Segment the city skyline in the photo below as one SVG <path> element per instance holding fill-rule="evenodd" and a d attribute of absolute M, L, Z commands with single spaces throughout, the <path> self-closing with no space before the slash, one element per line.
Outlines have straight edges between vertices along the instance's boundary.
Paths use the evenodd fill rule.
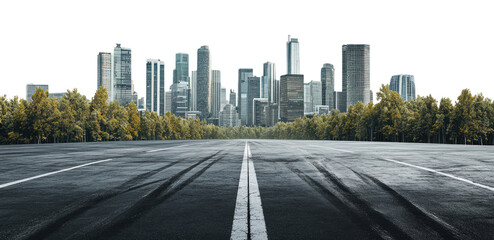
<path fill-rule="evenodd" d="M 371 59 L 371 91 L 377 92 L 381 84 L 388 84 L 391 76 L 399 74 L 413 74 L 417 80 L 417 95 L 432 95 L 438 98 L 447 97 L 455 100 L 461 89 L 470 88 L 474 93 L 483 92 L 486 97 L 494 98 L 494 89 L 490 88 L 489 69 L 494 63 L 488 56 L 494 54 L 494 50 L 482 47 L 494 40 L 486 30 L 493 19 L 482 2 L 467 5 L 456 3 L 447 4 L 419 2 L 409 3 L 350 1 L 341 3 L 322 3 L 316 9 L 310 4 L 284 4 L 268 3 L 262 8 L 260 2 L 254 2 L 245 9 L 260 13 L 275 12 L 268 17 L 272 24 L 267 24 L 233 14 L 234 4 L 222 4 L 222 10 L 205 19 L 207 11 L 216 11 L 217 2 L 171 3 L 166 7 L 165 14 L 151 14 L 147 20 L 133 15 L 143 9 L 139 4 L 120 4 L 104 3 L 97 7 L 90 3 L 77 9 L 72 6 L 33 2 L 30 8 L 21 8 L 19 3 L 8 3 L 5 9 L 13 9 L 0 16 L 1 20 L 20 19 L 9 25 L 2 31 L 7 38 L 0 39 L 2 46 L 8 46 L 0 57 L 0 81 L 8 86 L 0 89 L 0 95 L 24 97 L 25 86 L 29 83 L 50 85 L 53 92 L 62 92 L 74 88 L 91 98 L 96 90 L 94 82 L 96 74 L 94 56 L 99 52 L 111 52 L 116 42 L 132 50 L 132 76 L 135 89 L 141 97 L 145 91 L 145 69 L 143 65 L 146 59 L 160 56 L 167 66 L 172 66 L 176 53 L 188 53 L 191 73 L 197 60 L 195 52 L 199 46 L 208 45 L 214 50 L 214 68 L 222 71 L 222 87 L 237 90 L 236 76 L 239 68 L 253 68 L 256 76 L 262 76 L 262 64 L 267 61 L 277 64 L 277 79 L 286 72 L 286 41 L 288 34 L 299 40 L 301 49 L 300 53 L 301 69 L 305 82 L 320 79 L 320 66 L 325 63 L 333 63 L 335 70 L 335 91 L 341 91 L 341 46 L 347 44 L 369 44 L 372 48 Z M 182 11 L 187 11 L 189 18 L 167 30 L 167 34 L 152 38 L 144 37 L 152 29 L 143 22 L 148 20 L 171 21 Z M 105 13 L 104 19 L 114 19 L 116 14 L 108 11 L 114 7 L 130 16 L 122 19 L 122 24 L 110 27 L 97 25 L 98 21 L 88 20 L 84 12 Z M 26 58 L 44 59 L 25 73 L 25 68 L 16 63 Z M 257 30 L 253 34 L 264 37 L 239 39 L 236 35 L 246 27 Z M 293 14 L 298 11 L 308 18 L 281 19 L 283 13 Z M 400 17 L 403 10 L 419 15 L 422 19 L 416 20 Z M 166 90 L 170 87 L 173 77 L 172 67 L 166 70 Z M 195 19 L 201 19 L 210 28 L 194 29 Z M 319 31 L 328 22 L 336 22 L 328 33 Z M 341 22 L 351 11 L 356 11 L 355 18 Z M 74 65 L 78 65 L 78 75 L 70 74 Z M 31 34 L 43 35 L 33 43 Z M 327 12 L 328 6 L 339 11 Z M 69 61 L 55 61 L 58 59 L 72 59 Z M 66 34 L 59 35 L 63 28 Z M 448 88 L 440 87 L 447 83 Z M 460 63 L 462 68 L 454 67 Z"/>

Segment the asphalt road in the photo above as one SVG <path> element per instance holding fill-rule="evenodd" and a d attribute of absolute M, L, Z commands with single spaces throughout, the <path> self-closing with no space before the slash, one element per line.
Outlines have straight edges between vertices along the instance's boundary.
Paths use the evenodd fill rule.
<path fill-rule="evenodd" d="M 232 238 L 267 239 L 494 239 L 494 147 L 488 146 L 318 141 L 245 140 L 206 140 L 202 141 L 150 141 L 0 146 L 0 239 L 228 239 Z"/>

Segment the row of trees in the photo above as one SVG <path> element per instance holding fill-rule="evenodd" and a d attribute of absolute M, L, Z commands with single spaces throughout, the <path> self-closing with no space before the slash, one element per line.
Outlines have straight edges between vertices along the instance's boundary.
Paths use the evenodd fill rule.
<path fill-rule="evenodd" d="M 291 123 L 279 123 L 272 127 L 218 127 L 196 119 L 183 119 L 170 114 L 159 116 L 153 112 L 139 113 L 133 102 L 123 108 L 118 102 L 107 103 L 108 98 L 107 91 L 103 88 L 98 89 L 91 101 L 75 90 L 69 91 L 59 100 L 48 97 L 48 92 L 38 88 L 29 103 L 16 97 L 10 100 L 0 96 L 0 144 L 17 143 L 77 142 L 96 141 L 185 139 L 251 138 L 333 140 L 378 141 L 476 144 L 492 144 L 494 139 L 494 103 L 481 95 L 472 95 L 468 89 L 463 90 L 454 105 L 450 99 L 444 97 L 439 103 L 431 96 L 419 97 L 415 100 L 404 102 L 397 92 L 390 91 L 388 85 L 383 85 L 377 95 L 378 104 L 370 103 L 366 105 L 360 103 L 350 106 L 346 114 L 334 109 L 331 114 L 300 118 Z"/>

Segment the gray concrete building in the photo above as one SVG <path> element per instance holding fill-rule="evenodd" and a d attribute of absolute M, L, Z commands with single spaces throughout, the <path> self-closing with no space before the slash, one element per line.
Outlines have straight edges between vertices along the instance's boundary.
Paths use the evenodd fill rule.
<path fill-rule="evenodd" d="M 203 46 L 198 49 L 197 56 L 197 82 L 196 103 L 197 111 L 201 111 L 201 118 L 203 119 L 208 118 L 211 112 L 211 62 L 210 51 L 208 46 Z"/>
<path fill-rule="evenodd" d="M 101 52 L 97 55 L 97 89 L 101 88 L 99 87 L 103 87 L 107 90 L 108 96 L 108 102 L 112 101 L 111 100 L 113 84 L 112 86 L 112 58 L 111 53 Z"/>
<path fill-rule="evenodd" d="M 346 92 L 346 111 L 350 105 L 353 105 L 360 101 L 365 104 L 369 103 L 371 99 L 370 92 L 370 46 L 363 44 L 356 45 L 356 44 L 342 45 L 342 62 L 343 67 L 342 74 L 343 92 Z"/>
<path fill-rule="evenodd" d="M 113 79 L 112 83 L 113 87 L 112 92 L 112 99 L 118 101 L 121 106 L 125 106 L 132 101 L 132 82 L 131 53 L 131 49 L 127 48 L 122 48 L 120 44 L 116 44 L 118 45 L 114 48 L 113 73 Z"/>
<path fill-rule="evenodd" d="M 165 108 L 164 113 L 166 114 L 169 110 L 171 113 L 171 108 L 172 96 L 171 91 L 166 91 L 165 94 Z"/>
<path fill-rule="evenodd" d="M 288 75 L 293 74 L 300 74 L 300 66 L 299 47 L 299 43 L 297 38 L 292 38 L 288 35 L 287 48 L 287 73 Z"/>
<path fill-rule="evenodd" d="M 407 101 L 416 99 L 415 86 L 414 76 L 412 75 L 404 75 L 402 74 L 398 75 L 393 75 L 390 81 L 390 90 L 398 92 L 404 101 Z"/>
<path fill-rule="evenodd" d="M 253 69 L 241 68 L 238 72 L 238 105 L 238 109 L 239 115 L 241 122 L 242 125 L 247 125 L 248 121 L 248 101 L 247 97 L 248 93 L 248 78 L 253 76 Z"/>
<path fill-rule="evenodd" d="M 165 97 L 165 66 L 164 62 L 158 59 L 147 59 L 146 64 L 146 109 L 150 111 L 155 112 L 159 115 L 162 115 L 166 113 L 165 108 Z"/>
<path fill-rule="evenodd" d="M 297 118 L 304 116 L 304 75 L 296 74 L 289 74 L 281 76 L 280 81 L 280 117 L 281 121 L 286 122 L 293 122 Z"/>
<path fill-rule="evenodd" d="M 321 93 L 322 105 L 326 105 L 330 107 L 332 109 L 334 105 L 334 89 L 335 85 L 334 80 L 334 68 L 333 64 L 325 63 L 321 69 Z"/>
<path fill-rule="evenodd" d="M 248 103 L 247 108 L 248 106 L 248 112 L 247 114 L 248 118 L 247 125 L 251 126 L 252 125 L 254 124 L 253 113 L 253 108 L 254 108 L 253 104 L 253 100 L 256 98 L 260 98 L 260 77 L 253 76 L 248 78 L 248 94 L 247 100 L 248 98 Z"/>
<path fill-rule="evenodd" d="M 45 84 L 27 84 L 26 87 L 26 99 L 28 102 L 32 102 L 32 96 L 35 92 L 38 87 L 44 90 L 45 91 L 49 91 L 49 86 Z"/>

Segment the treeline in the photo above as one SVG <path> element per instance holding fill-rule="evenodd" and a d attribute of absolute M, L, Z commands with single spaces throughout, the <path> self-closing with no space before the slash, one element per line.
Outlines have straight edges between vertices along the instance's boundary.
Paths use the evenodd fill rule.
<path fill-rule="evenodd" d="M 439 102 L 431 96 L 419 97 L 415 100 L 404 102 L 397 92 L 390 91 L 388 85 L 383 85 L 377 95 L 378 104 L 370 103 L 366 105 L 360 103 L 350 106 L 346 114 L 334 109 L 331 114 L 300 118 L 291 123 L 279 123 L 272 127 L 218 127 L 196 119 L 183 119 L 170 114 L 159 116 L 153 112 L 139 113 L 134 103 L 122 108 L 117 102 L 107 103 L 108 98 L 107 91 L 103 88 L 98 89 L 91 101 L 75 90 L 69 91 L 59 100 L 47 97 L 49 92 L 37 89 L 30 102 L 16 98 L 9 100 L 0 96 L 0 144 L 25 143 L 73 142 L 100 141 L 188 139 L 234 139 L 245 138 L 328 140 L 379 141 L 436 143 L 492 144 L 494 140 L 494 102 L 480 94 L 474 95 L 467 89 L 463 90 L 454 105 L 450 99 L 442 98 Z"/>

